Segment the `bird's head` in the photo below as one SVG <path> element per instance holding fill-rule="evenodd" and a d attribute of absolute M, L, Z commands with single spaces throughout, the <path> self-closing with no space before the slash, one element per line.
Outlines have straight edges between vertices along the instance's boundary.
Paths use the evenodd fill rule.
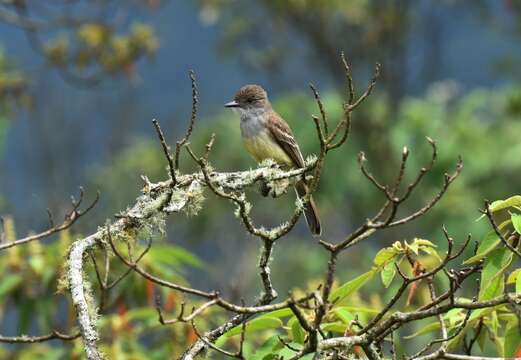
<path fill-rule="evenodd" d="M 256 112 L 269 109 L 271 106 L 268 99 L 266 91 L 262 87 L 258 85 L 245 85 L 239 89 L 235 96 L 233 101 L 226 103 L 225 106 L 226 107 L 239 110 L 242 113 Z"/>

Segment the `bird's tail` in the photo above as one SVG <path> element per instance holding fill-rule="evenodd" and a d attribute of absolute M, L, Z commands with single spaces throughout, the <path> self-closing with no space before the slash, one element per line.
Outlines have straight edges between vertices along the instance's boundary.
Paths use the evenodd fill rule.
<path fill-rule="evenodd" d="M 321 227 L 320 220 L 317 209 L 312 197 L 310 197 L 308 202 L 304 206 L 304 213 L 306 221 L 311 232 L 315 236 L 321 236 Z M 298 196 L 302 199 L 308 192 L 308 187 L 302 179 L 295 184 L 295 189 Z"/>

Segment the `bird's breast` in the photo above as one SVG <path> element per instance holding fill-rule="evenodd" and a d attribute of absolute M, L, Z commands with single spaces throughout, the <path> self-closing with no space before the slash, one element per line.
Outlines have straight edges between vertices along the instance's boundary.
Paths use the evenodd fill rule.
<path fill-rule="evenodd" d="M 279 164 L 292 166 L 292 160 L 280 146 L 274 141 L 272 137 L 266 129 L 264 129 L 249 137 L 243 136 L 244 145 L 247 151 L 253 156 L 256 161 L 261 162 L 267 159 L 272 159 Z"/>

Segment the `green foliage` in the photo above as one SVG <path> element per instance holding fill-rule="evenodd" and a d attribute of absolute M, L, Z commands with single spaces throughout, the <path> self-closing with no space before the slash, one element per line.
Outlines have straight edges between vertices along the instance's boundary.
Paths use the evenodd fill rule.
<path fill-rule="evenodd" d="M 247 323 L 245 331 L 247 334 L 261 330 L 273 329 L 282 328 L 283 322 L 279 318 L 263 316 L 252 320 Z M 240 334 L 243 326 L 237 326 L 232 329 L 223 335 L 228 337 Z"/>
<path fill-rule="evenodd" d="M 469 264 L 477 262 L 485 258 L 490 252 L 494 251 L 501 242 L 495 231 L 491 230 L 484 238 L 480 243 L 480 244 L 475 255 L 465 261 L 465 264 Z"/>
<path fill-rule="evenodd" d="M 373 264 L 370 270 L 336 287 L 329 296 L 333 305 L 329 310 L 321 327 L 322 331 L 336 335 L 349 334 L 357 331 L 352 324 L 356 321 L 365 324 L 384 307 L 385 301 L 373 308 L 365 306 L 352 306 L 353 303 L 366 304 L 367 300 L 361 300 L 363 287 L 370 283 L 376 274 L 380 273 L 383 287 L 390 287 L 398 265 L 402 272 L 411 277 L 417 275 L 410 259 L 422 266 L 425 272 L 438 265 L 444 257 L 439 254 L 433 242 L 425 239 L 416 238 L 410 241 L 395 242 L 392 246 L 383 248 L 374 255 Z M 449 335 L 454 335 L 448 343 L 448 349 L 453 350 L 460 348 L 466 338 L 475 338 L 482 352 L 494 351 L 498 356 L 513 356 L 521 348 L 521 338 L 519 334 L 518 319 L 505 304 L 473 310 L 468 316 L 465 310 L 457 307 L 441 315 Z M 471 264 L 482 262 L 482 266 L 478 301 L 486 301 L 500 296 L 506 291 L 521 292 L 521 268 L 516 268 L 520 261 L 514 261 L 514 254 L 503 245 L 497 243 L 497 238 L 488 233 L 482 238 L 477 249 L 477 254 L 469 257 L 465 262 Z M 267 313 L 247 322 L 246 331 L 249 335 L 247 339 L 255 339 L 265 333 L 268 339 L 254 354 L 259 358 L 266 359 L 269 354 L 281 354 L 290 350 L 280 346 L 280 341 L 276 341 L 278 336 L 286 337 L 297 350 L 306 341 L 306 334 L 299 321 L 288 308 Z M 403 339 L 417 341 L 425 336 L 438 336 L 441 328 L 439 321 L 426 319 L 415 324 L 415 331 Z M 518 205 L 510 201 L 501 201 L 494 211 L 505 210 L 511 212 L 514 219 L 517 215 Z M 224 335 L 219 341 L 219 345 L 226 345 L 228 338 L 240 335 L 242 327 L 237 326 Z M 421 293 L 427 289 L 425 282 L 419 282 L 419 288 L 412 293 L 420 307 L 423 301 Z M 513 232 L 515 220 L 502 223 L 500 231 L 506 235 Z M 394 310 L 403 311 L 416 311 L 403 301 L 384 316 L 385 320 Z M 468 289 L 470 296 L 459 296 L 457 300 L 470 303 L 476 290 Z M 445 276 L 441 273 L 433 277 L 436 283 L 443 284 Z M 307 310 L 303 315 L 309 322 L 313 317 L 313 312 Z M 421 340 L 420 344 L 424 344 L 429 340 Z M 513 286 L 512 290 L 503 288 Z"/>
<path fill-rule="evenodd" d="M 500 295 L 503 291 L 504 280 L 503 275 L 509 266 L 512 260 L 514 254 L 508 248 L 501 248 L 493 251 L 486 257 L 481 276 L 481 290 L 479 296 L 479 300 L 488 300 Z"/>
<path fill-rule="evenodd" d="M 77 330 L 74 312 L 69 296 L 63 291 L 57 292 L 58 282 L 62 276 L 64 260 L 70 245 L 81 234 L 72 234 L 65 230 L 54 238 L 42 242 L 36 241 L 4 250 L 0 257 L 0 270 L 3 276 L 0 286 L 0 319 L 7 319 L 5 314 L 10 313 L 10 325 L 6 327 L 9 333 L 1 333 L 2 336 L 26 334 L 31 335 L 44 335 L 56 330 L 66 333 L 73 333 Z M 167 317 L 176 315 L 184 299 L 173 291 L 158 289 L 151 283 L 132 273 L 110 291 L 104 301 L 105 307 L 96 309 L 104 314 L 99 320 L 100 335 L 105 339 L 103 351 L 111 358 L 160 359 L 176 354 L 193 341 L 193 334 L 189 325 L 176 327 L 160 327 L 154 307 L 156 291 L 163 299 L 163 309 Z M 164 243 L 155 243 L 148 254 L 141 260 L 140 266 L 157 276 L 184 284 L 189 284 L 184 276 L 188 268 L 203 268 L 203 263 L 197 257 L 181 247 Z M 83 356 L 82 341 L 78 339 L 70 342 L 51 342 L 39 344 L 4 347 L 0 350 L 0 359 L 68 359 Z M 85 265 L 89 283 L 93 284 L 91 291 L 96 308 L 100 306 L 100 295 L 97 278 L 90 258 L 86 256 Z M 3 216 L 3 229 L 6 243 L 17 239 L 13 218 L 9 216 Z M 126 267 L 116 258 L 110 258 L 110 282 L 126 271 Z M 105 256 L 101 249 L 92 252 L 103 277 Z M 130 244 L 136 254 L 144 248 L 138 243 Z M 118 245 L 120 253 L 126 254 L 127 245 L 122 243 Z M 141 334 L 153 334 L 143 343 L 139 341 Z"/>
<path fill-rule="evenodd" d="M 521 208 L 521 196 L 517 195 L 516 195 L 504 200 L 497 200 L 490 204 L 490 211 L 493 212 L 498 212 L 498 211 L 512 207 L 519 209 L 520 206 Z"/>
<path fill-rule="evenodd" d="M 514 228 L 518 234 L 521 234 L 521 214 L 513 213 L 512 215 L 511 213 L 511 218 L 512 224 Z"/>
<path fill-rule="evenodd" d="M 371 271 L 366 272 L 354 279 L 347 282 L 332 292 L 330 296 L 331 300 L 335 301 L 339 304 L 343 304 L 345 299 L 346 299 L 352 294 L 362 287 L 367 282 L 372 279 L 376 272 L 373 270 L 369 270 Z"/>
<path fill-rule="evenodd" d="M 385 288 L 388 288 L 394 278 L 396 274 L 396 270 L 395 265 L 396 267 L 396 262 L 394 261 L 390 261 L 389 263 L 385 264 L 381 272 L 381 276 L 382 282 Z"/>

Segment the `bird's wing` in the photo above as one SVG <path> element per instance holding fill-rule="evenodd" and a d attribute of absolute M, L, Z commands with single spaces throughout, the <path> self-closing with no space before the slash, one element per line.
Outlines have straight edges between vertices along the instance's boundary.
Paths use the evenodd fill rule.
<path fill-rule="evenodd" d="M 301 152 L 298 145 L 288 124 L 275 112 L 271 112 L 271 113 L 268 117 L 267 126 L 273 139 L 275 140 L 284 151 L 291 159 L 293 162 L 295 167 L 301 168 L 305 166 L 305 163 Z"/>

